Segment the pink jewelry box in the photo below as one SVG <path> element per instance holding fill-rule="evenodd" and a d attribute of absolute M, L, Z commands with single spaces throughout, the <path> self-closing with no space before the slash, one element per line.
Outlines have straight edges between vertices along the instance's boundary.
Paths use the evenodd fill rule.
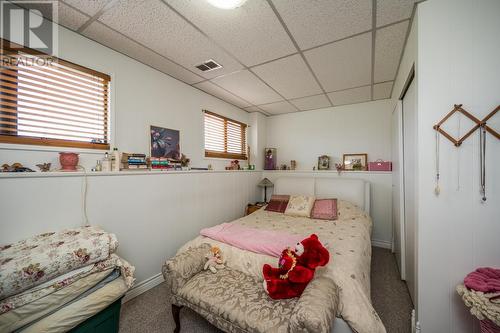
<path fill-rule="evenodd" d="M 368 163 L 368 170 L 371 171 L 392 171 L 392 162 L 388 161 L 377 160 L 377 161 Z"/>

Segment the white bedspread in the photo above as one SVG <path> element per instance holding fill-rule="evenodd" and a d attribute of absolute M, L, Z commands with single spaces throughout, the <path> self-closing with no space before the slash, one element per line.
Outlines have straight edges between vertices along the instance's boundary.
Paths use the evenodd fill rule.
<path fill-rule="evenodd" d="M 283 214 L 266 211 L 262 209 L 252 214 L 239 219 L 233 222 L 249 227 L 270 230 L 283 230 L 289 233 L 301 235 L 305 238 L 313 233 L 317 234 L 324 245 L 329 249 L 331 257 L 328 265 L 317 270 L 316 274 L 325 274 L 333 279 L 340 289 L 340 297 L 337 314 L 349 324 L 353 330 L 359 333 L 382 333 L 387 332 L 371 303 L 370 292 L 371 232 L 372 226 L 371 218 L 363 211 L 351 203 L 339 199 L 338 204 L 339 217 L 337 221 L 329 221 L 287 216 Z M 278 259 L 276 258 L 243 250 L 205 237 L 200 236 L 182 246 L 179 252 L 203 243 L 208 243 L 219 246 L 230 267 L 262 279 L 262 266 L 266 263 L 276 267 Z"/>

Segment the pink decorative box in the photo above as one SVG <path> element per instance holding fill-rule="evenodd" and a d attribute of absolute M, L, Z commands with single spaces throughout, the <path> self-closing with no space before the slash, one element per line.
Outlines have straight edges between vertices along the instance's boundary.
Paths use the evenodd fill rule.
<path fill-rule="evenodd" d="M 392 162 L 388 161 L 377 160 L 377 161 L 368 163 L 368 170 L 371 171 L 392 171 Z"/>

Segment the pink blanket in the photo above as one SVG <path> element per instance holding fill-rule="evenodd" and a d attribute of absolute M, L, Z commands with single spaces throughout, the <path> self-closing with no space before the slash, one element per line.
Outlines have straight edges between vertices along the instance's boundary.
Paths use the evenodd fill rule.
<path fill-rule="evenodd" d="M 203 229 L 199 232 L 203 236 L 208 237 L 214 240 L 222 242 L 238 248 L 260 254 L 263 254 L 275 257 L 279 257 L 284 249 L 288 247 L 294 247 L 296 243 L 301 241 L 304 237 L 298 235 L 294 235 L 283 232 L 255 229 L 231 223 L 224 223 L 213 227 Z"/>
<path fill-rule="evenodd" d="M 487 267 L 485 268 L 477 268 L 474 272 L 470 273 L 465 277 L 464 282 L 465 286 L 470 289 L 487 293 L 493 293 L 500 292 L 500 269 L 496 269 Z"/>

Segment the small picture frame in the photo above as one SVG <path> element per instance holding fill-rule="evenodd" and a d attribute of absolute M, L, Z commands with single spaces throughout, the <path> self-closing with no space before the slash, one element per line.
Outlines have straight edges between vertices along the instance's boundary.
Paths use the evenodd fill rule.
<path fill-rule="evenodd" d="M 343 162 L 344 170 L 349 171 L 362 171 L 367 170 L 367 154 L 365 153 L 362 153 L 358 154 L 344 154 L 343 157 Z"/>
<path fill-rule="evenodd" d="M 326 155 L 323 155 L 318 157 L 318 170 L 329 170 L 330 168 L 330 157 Z"/>

